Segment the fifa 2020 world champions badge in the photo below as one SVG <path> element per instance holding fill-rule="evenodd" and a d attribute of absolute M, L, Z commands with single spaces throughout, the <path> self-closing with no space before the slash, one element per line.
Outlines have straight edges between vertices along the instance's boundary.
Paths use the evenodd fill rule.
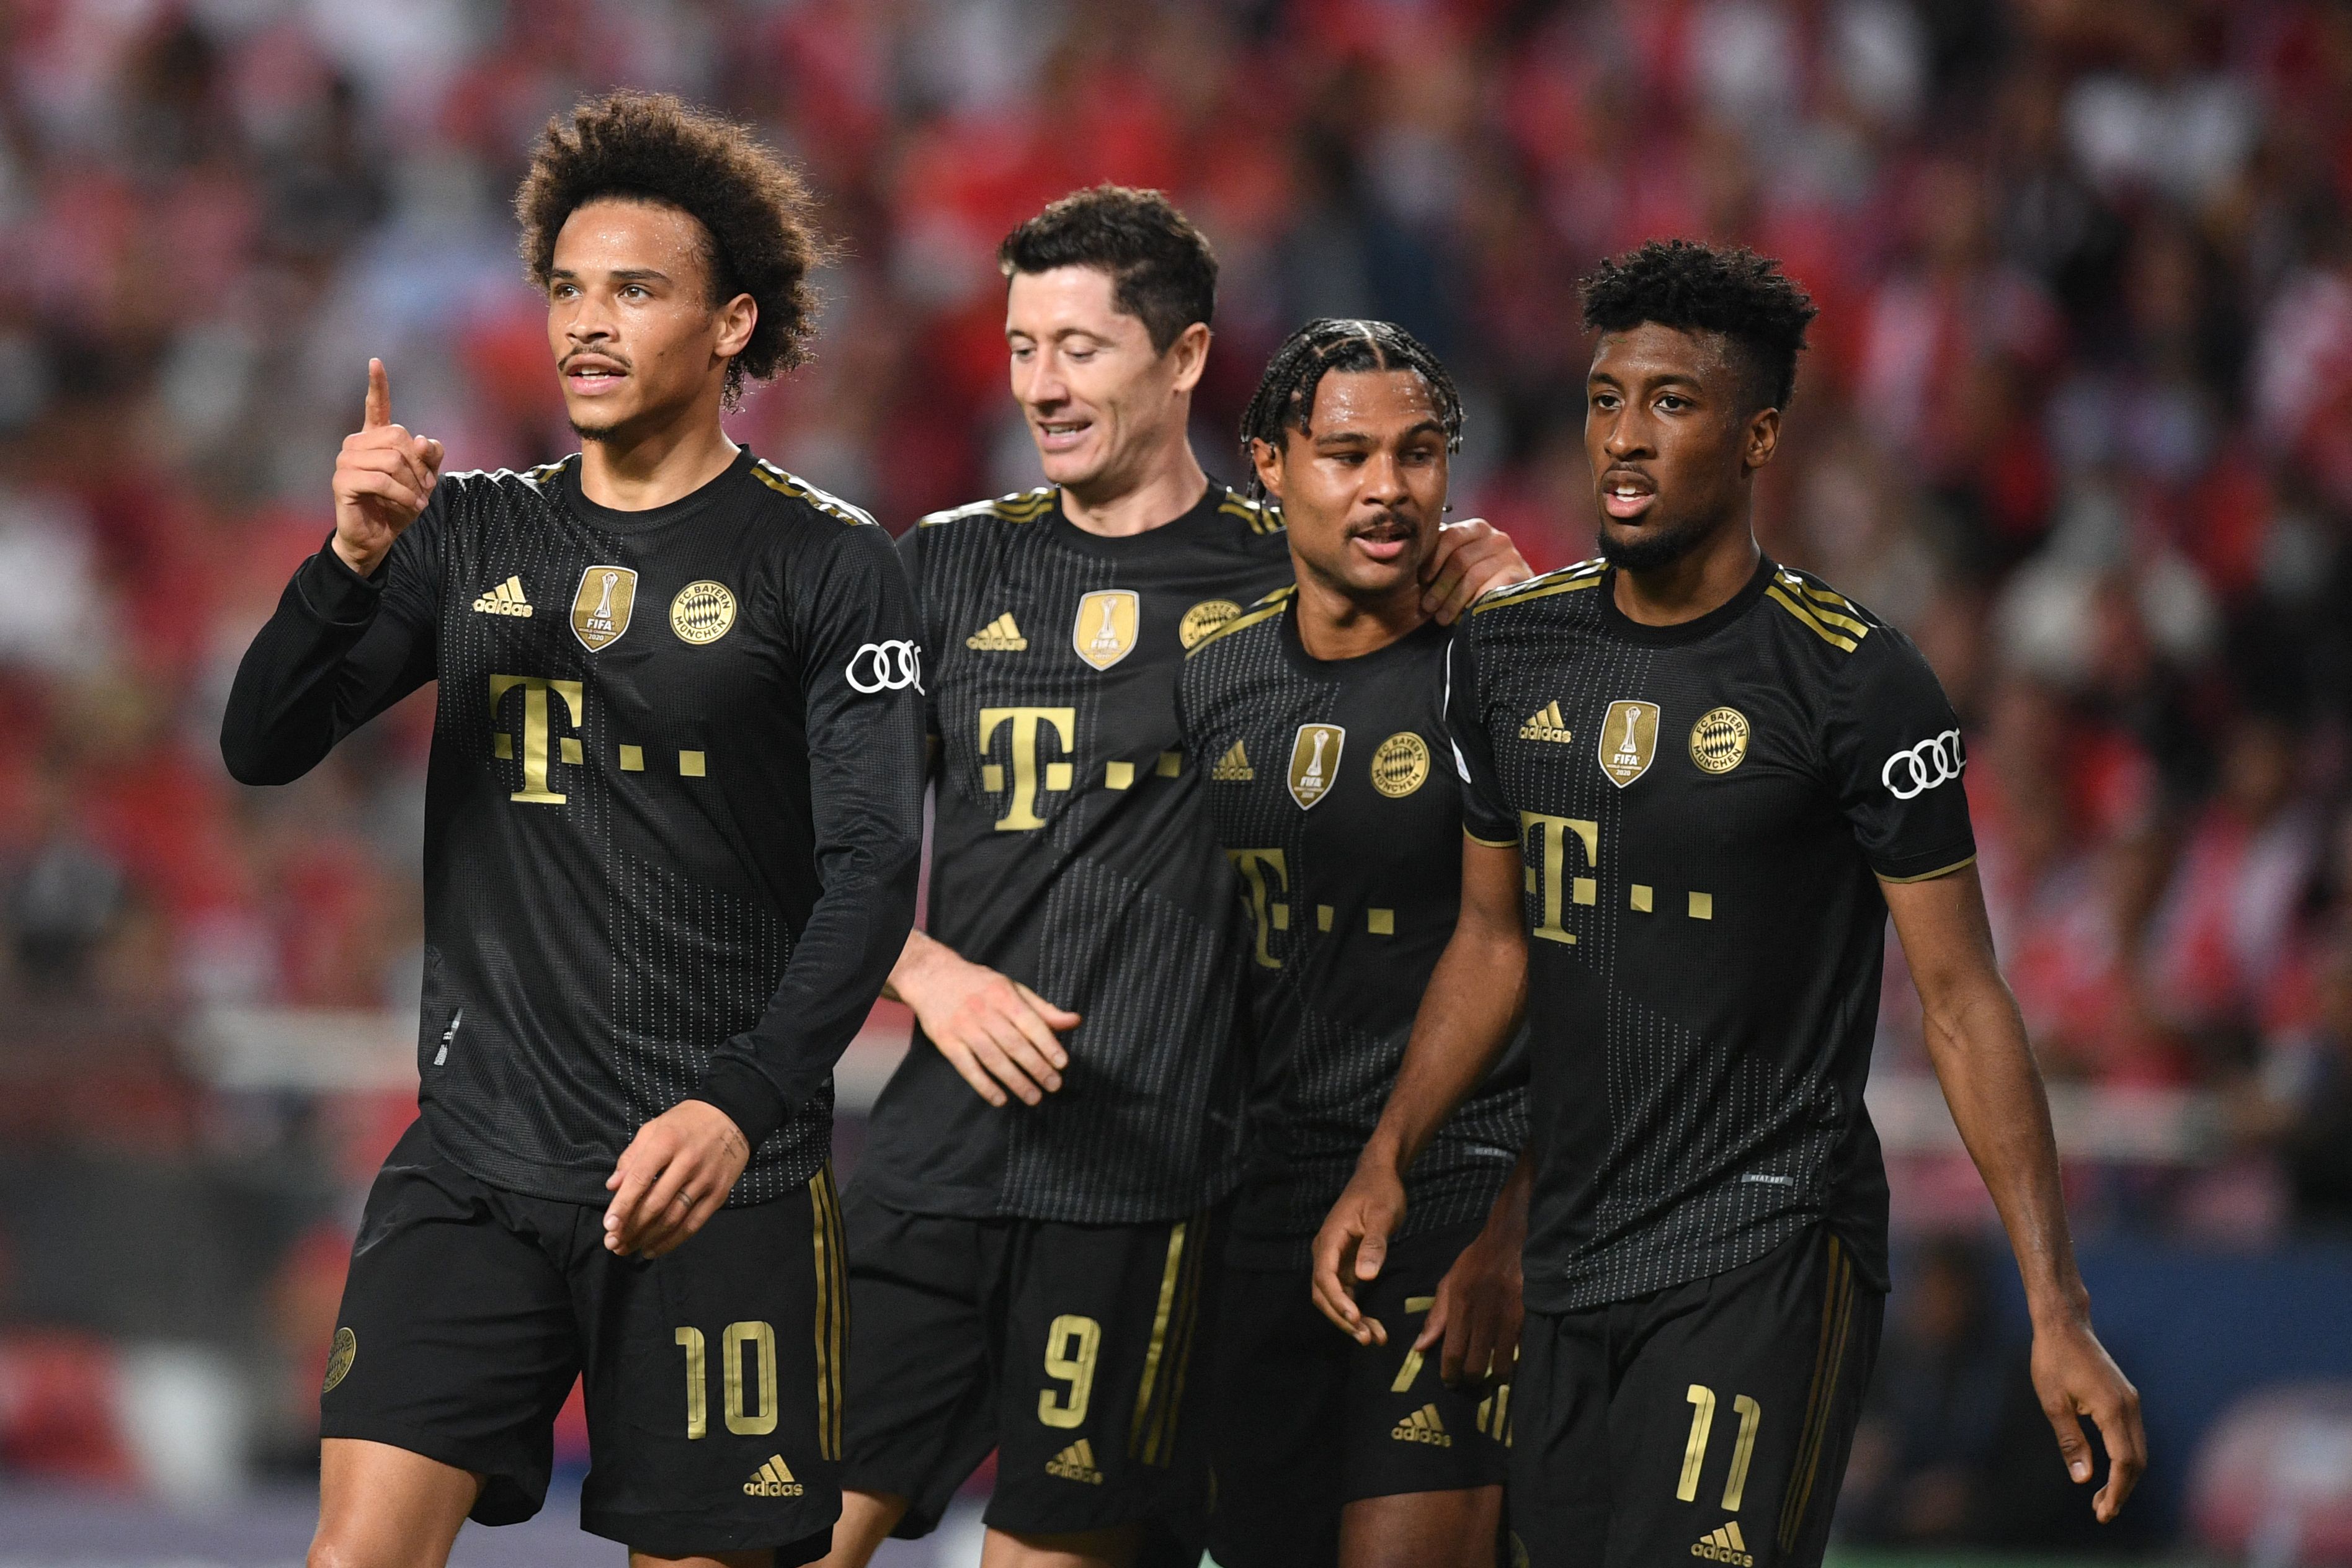
<path fill-rule="evenodd" d="M 1097 590 L 1081 596 L 1073 627 L 1073 645 L 1079 657 L 1097 670 L 1106 670 L 1125 658 L 1137 644 L 1139 624 L 1139 596 L 1134 590 Z"/>
<path fill-rule="evenodd" d="M 1656 704 L 1633 700 L 1612 700 L 1604 720 L 1599 743 L 1599 761 L 1604 773 L 1620 788 L 1631 785 L 1646 772 L 1654 759 L 1661 710 Z"/>
<path fill-rule="evenodd" d="M 1309 723 L 1301 725 L 1296 733 L 1287 780 L 1290 794 L 1301 809 L 1310 809 L 1326 796 L 1337 774 L 1345 737 L 1344 728 L 1332 724 Z"/>
<path fill-rule="evenodd" d="M 638 574 L 634 569 L 612 564 L 593 564 L 584 570 L 572 607 L 571 625 L 577 639 L 593 654 L 610 645 L 625 633 L 631 622 Z"/>

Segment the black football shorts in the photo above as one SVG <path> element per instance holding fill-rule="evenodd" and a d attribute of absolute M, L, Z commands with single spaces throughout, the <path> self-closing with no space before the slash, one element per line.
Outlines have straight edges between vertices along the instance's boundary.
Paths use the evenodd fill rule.
<path fill-rule="evenodd" d="M 1207 1466 L 1199 1419 L 1223 1235 L 1222 1211 L 1143 1225 L 1076 1225 L 1014 1218 L 974 1219 L 905 1213 L 877 1203 L 853 1184 L 847 1200 L 851 1295 L 859 1331 L 851 1358 L 845 1487 L 910 1500 L 895 1534 L 918 1538 L 932 1530 L 958 1489 L 993 1448 L 999 1457 L 986 1525 L 1015 1535 L 1062 1534 L 1183 1519 L 1196 1527 L 1205 1505 Z"/>
<path fill-rule="evenodd" d="M 622 1259 L 604 1248 L 603 1209 L 520 1195 L 485 1184 L 442 1158 L 420 1121 L 396 1145 L 372 1189 L 354 1250 L 321 1404 L 321 1436 L 383 1442 L 486 1477 L 472 1519 L 488 1525 L 525 1521 L 541 1507 L 551 1475 L 553 1422 L 577 1376 L 583 1377 L 593 1465 L 582 1498 L 582 1527 L 639 1551 L 667 1557 L 771 1548 L 780 1566 L 822 1558 L 838 1512 L 846 1296 L 841 1224 L 829 1169 L 796 1195 L 719 1212 L 697 1236 L 659 1260 Z"/>
<path fill-rule="evenodd" d="M 1826 1226 L 1816 1226 L 1746 1267 L 1621 1303 L 1560 1314 L 1528 1313 L 1516 1379 L 1509 1509 L 1515 1561 L 1537 1568 L 1629 1568 L 1691 1559 L 1720 1568 L 1818 1568 L 1879 1339 L 1885 1297 L 1857 1272 L 1849 1252 Z"/>
<path fill-rule="evenodd" d="M 1411 1348 L 1443 1277 L 1480 1227 L 1474 1222 L 1403 1238 L 1392 1246 L 1381 1275 L 1357 1292 L 1360 1305 L 1387 1329 L 1387 1345 L 1360 1346 L 1333 1325 L 1312 1302 L 1310 1270 L 1230 1269 L 1224 1284 L 1217 1389 L 1208 1415 L 1214 1478 L 1210 1548 L 1221 1568 L 1314 1568 L 1336 1564 L 1341 1510 L 1349 1502 L 1375 1497 L 1501 1486 L 1507 1478 L 1510 1387 L 1449 1387 L 1440 1377 L 1438 1347 L 1424 1354 Z"/>

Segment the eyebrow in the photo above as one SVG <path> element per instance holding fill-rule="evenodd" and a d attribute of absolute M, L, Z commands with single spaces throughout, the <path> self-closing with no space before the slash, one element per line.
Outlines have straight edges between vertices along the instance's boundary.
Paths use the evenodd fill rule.
<path fill-rule="evenodd" d="M 667 274 L 656 268 L 638 268 L 613 269 L 605 275 L 614 279 L 631 281 L 652 279 L 669 280 Z M 576 281 L 581 275 L 572 269 L 557 268 L 550 269 L 550 279 L 560 279 Z"/>
<path fill-rule="evenodd" d="M 1335 442 L 1377 444 L 1379 437 L 1371 433 L 1355 427 L 1314 432 L 1312 438 L 1318 443 Z M 1403 431 L 1402 438 L 1409 438 L 1426 434 L 1444 434 L 1444 426 L 1435 418 L 1424 418 Z"/>

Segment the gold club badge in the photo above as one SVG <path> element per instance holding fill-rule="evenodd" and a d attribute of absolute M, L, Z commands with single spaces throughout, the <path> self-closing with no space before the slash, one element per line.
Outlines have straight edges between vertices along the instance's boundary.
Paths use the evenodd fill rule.
<path fill-rule="evenodd" d="M 1302 809 L 1310 809 L 1325 796 L 1336 776 L 1344 742 L 1344 728 L 1336 725 L 1311 723 L 1301 725 L 1296 734 L 1288 773 L 1288 792 Z"/>
<path fill-rule="evenodd" d="M 331 1356 L 323 1380 L 322 1394 L 332 1392 L 348 1374 L 355 1360 L 358 1349 L 355 1332 L 348 1326 L 339 1327 L 333 1341 Z"/>
<path fill-rule="evenodd" d="M 1694 726 L 1689 738 L 1690 754 L 1695 764 L 1708 774 L 1722 774 L 1736 769 L 1746 757 L 1751 725 L 1743 714 L 1730 707 L 1718 707 L 1705 713 Z"/>
<path fill-rule="evenodd" d="M 1654 761 L 1661 711 L 1657 705 L 1632 700 L 1612 700 L 1603 721 L 1598 753 L 1601 769 L 1619 788 L 1628 786 L 1644 773 Z"/>
<path fill-rule="evenodd" d="M 584 570 L 572 607 L 571 623 L 576 637 L 592 654 L 617 640 L 630 626 L 638 574 L 633 569 L 611 564 L 594 564 Z"/>
<path fill-rule="evenodd" d="M 684 641 L 697 646 L 715 642 L 730 629 L 737 612 L 737 599 L 724 584 L 709 580 L 698 580 L 687 585 L 674 597 L 670 608 L 670 621 L 674 633 Z"/>
<path fill-rule="evenodd" d="M 1224 599 L 1212 599 L 1196 604 L 1185 612 L 1179 623 L 1179 635 L 1181 647 L 1190 649 L 1221 626 L 1242 614 L 1242 608 L 1236 602 Z"/>
<path fill-rule="evenodd" d="M 1080 600 L 1073 627 L 1073 645 L 1079 657 L 1097 670 L 1108 669 L 1124 658 L 1136 647 L 1139 619 L 1139 596 L 1133 590 L 1102 590 L 1087 593 Z"/>
<path fill-rule="evenodd" d="M 1410 731 L 1398 732 L 1385 739 L 1373 753 L 1370 767 L 1371 783 L 1381 795 L 1391 798 L 1402 798 L 1417 791 L 1427 779 L 1431 769 L 1431 751 L 1420 734 Z"/>

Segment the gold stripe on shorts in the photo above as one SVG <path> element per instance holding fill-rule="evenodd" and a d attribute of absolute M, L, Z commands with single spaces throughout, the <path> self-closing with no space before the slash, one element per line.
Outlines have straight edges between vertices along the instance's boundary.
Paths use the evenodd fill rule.
<path fill-rule="evenodd" d="M 1805 1422 L 1782 1507 L 1778 1535 L 1779 1548 L 1784 1554 L 1793 1550 L 1810 1504 L 1821 1454 L 1834 1409 L 1836 1390 L 1850 1327 L 1853 1293 L 1853 1267 L 1836 1237 L 1828 1238 L 1828 1277 L 1824 1290 L 1822 1323 Z"/>

